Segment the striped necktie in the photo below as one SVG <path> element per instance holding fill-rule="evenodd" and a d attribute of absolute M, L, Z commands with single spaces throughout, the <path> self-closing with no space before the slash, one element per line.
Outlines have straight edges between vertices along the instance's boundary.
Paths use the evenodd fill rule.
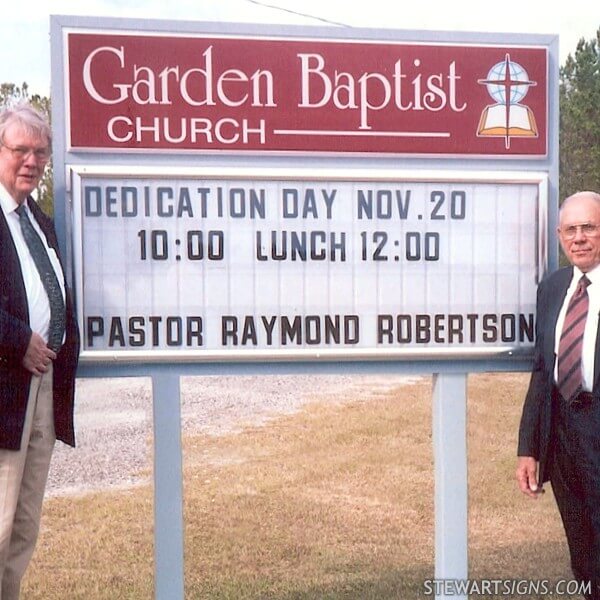
<path fill-rule="evenodd" d="M 568 402 L 575 398 L 582 388 L 582 356 L 583 338 L 589 306 L 587 287 L 591 282 L 584 274 L 579 281 L 575 292 L 570 301 L 566 312 L 558 350 L 558 377 L 557 386 L 563 398 Z"/>
<path fill-rule="evenodd" d="M 50 320 L 48 336 L 48 347 L 56 352 L 61 348 L 65 329 L 66 316 L 65 311 L 65 305 L 59 282 L 43 242 L 31 223 L 24 205 L 20 205 L 16 210 L 23 235 L 39 274 L 43 285 L 48 297 L 50 308 Z"/>

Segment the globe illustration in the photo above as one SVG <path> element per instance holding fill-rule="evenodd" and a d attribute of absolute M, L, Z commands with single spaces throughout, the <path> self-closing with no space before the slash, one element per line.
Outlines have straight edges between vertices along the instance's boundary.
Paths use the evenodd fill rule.
<path fill-rule="evenodd" d="M 489 94 L 498 104 L 506 104 L 506 90 L 510 89 L 510 96 L 509 100 L 510 104 L 517 104 L 527 95 L 528 88 L 531 83 L 527 73 L 523 67 L 517 63 L 507 60 L 498 63 L 493 66 L 488 73 L 485 83 Z M 510 79 L 510 85 L 506 86 L 505 81 Z M 509 77 L 506 76 L 507 64 L 509 71 Z M 517 82 L 523 82 L 522 86 Z"/>

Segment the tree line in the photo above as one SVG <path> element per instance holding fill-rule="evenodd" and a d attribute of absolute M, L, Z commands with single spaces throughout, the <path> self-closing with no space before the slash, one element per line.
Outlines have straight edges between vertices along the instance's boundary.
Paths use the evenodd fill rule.
<path fill-rule="evenodd" d="M 3 108 L 23 101 L 27 101 L 47 115 L 49 122 L 51 118 L 51 103 L 48 97 L 30 93 L 28 84 L 24 83 L 20 86 L 13 83 L 2 83 L 0 86 L 0 107 Z M 37 191 L 37 200 L 40 205 L 47 214 L 53 214 L 53 177 L 52 162 L 50 159 Z"/>
<path fill-rule="evenodd" d="M 578 191 L 589 190 L 600 192 L 600 27 L 595 38 L 587 41 L 581 38 L 573 55 L 569 54 L 560 71 L 560 149 L 559 155 L 560 167 L 560 198 L 562 199 Z"/>
<path fill-rule="evenodd" d="M 559 194 L 562 199 L 577 191 L 584 190 L 600 191 L 600 27 L 593 40 L 580 39 L 574 52 L 570 54 L 560 69 L 559 109 L 560 115 L 559 129 L 560 133 L 559 167 Z M 24 100 L 28 101 L 46 113 L 50 119 L 51 100 L 47 97 L 31 93 L 26 82 L 19 86 L 12 83 L 2 83 L 0 87 L 0 106 L 10 105 Z M 38 189 L 38 201 L 47 212 L 51 214 L 53 206 L 52 163 L 50 162 Z"/>

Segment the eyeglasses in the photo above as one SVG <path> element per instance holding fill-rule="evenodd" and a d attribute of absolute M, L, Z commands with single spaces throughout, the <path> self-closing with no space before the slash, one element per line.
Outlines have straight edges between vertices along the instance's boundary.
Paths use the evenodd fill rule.
<path fill-rule="evenodd" d="M 582 235 L 586 237 L 595 237 L 600 235 L 600 226 L 595 224 L 589 223 L 584 223 L 579 225 L 571 225 L 566 227 L 559 230 L 562 237 L 567 240 L 571 240 L 575 238 L 580 231 Z"/>
<path fill-rule="evenodd" d="M 37 161 L 42 162 L 48 161 L 50 157 L 50 150 L 48 147 L 40 148 L 32 148 L 24 146 L 18 146 L 12 147 L 2 143 L 0 144 L 9 150 L 14 158 L 20 160 L 25 160 L 32 153 Z"/>

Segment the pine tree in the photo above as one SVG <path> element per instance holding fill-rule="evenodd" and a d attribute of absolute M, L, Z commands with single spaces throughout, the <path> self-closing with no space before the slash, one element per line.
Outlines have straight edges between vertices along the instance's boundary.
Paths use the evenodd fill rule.
<path fill-rule="evenodd" d="M 560 72 L 560 198 L 563 199 L 578 191 L 587 190 L 600 191 L 600 28 L 594 40 L 586 41 L 582 38 L 578 43 L 574 56 L 570 54 Z"/>

